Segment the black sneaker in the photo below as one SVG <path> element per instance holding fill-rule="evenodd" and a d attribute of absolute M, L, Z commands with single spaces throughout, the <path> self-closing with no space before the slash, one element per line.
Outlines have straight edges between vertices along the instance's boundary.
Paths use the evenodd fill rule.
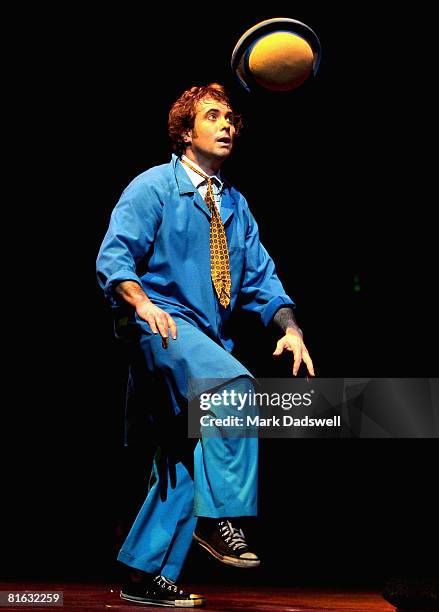
<path fill-rule="evenodd" d="M 186 592 L 181 589 L 172 581 L 160 575 L 153 578 L 147 583 L 131 583 L 124 585 L 120 593 L 121 598 L 138 604 L 147 605 L 181 607 L 189 607 L 202 606 L 207 602 L 203 596 Z"/>
<path fill-rule="evenodd" d="M 241 568 L 254 568 L 260 566 L 260 561 L 257 555 L 249 550 L 249 546 L 247 545 L 243 531 L 232 524 L 231 520 L 225 519 L 218 520 L 206 519 L 199 519 L 193 536 L 195 541 L 215 558 L 225 564 Z"/>

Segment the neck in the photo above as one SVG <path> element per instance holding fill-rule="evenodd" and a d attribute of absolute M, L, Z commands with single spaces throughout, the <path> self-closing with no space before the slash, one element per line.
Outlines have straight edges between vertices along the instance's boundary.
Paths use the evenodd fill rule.
<path fill-rule="evenodd" d="M 200 154 L 195 155 L 193 151 L 189 149 L 187 149 L 184 154 L 188 159 L 196 164 L 209 176 L 216 175 L 220 169 L 222 164 L 222 160 L 209 159 L 205 158 Z"/>

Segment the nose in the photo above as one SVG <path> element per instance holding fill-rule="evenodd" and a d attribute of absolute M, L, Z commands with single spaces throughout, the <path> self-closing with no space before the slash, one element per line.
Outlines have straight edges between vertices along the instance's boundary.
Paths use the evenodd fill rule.
<path fill-rule="evenodd" d="M 221 118 L 220 129 L 223 130 L 225 129 L 228 133 L 230 133 L 231 123 L 230 125 L 229 121 L 224 117 Z"/>

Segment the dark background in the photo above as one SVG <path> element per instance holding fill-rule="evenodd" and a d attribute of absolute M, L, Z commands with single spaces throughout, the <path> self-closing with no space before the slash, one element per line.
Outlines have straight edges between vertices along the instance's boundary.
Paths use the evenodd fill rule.
<path fill-rule="evenodd" d="M 168 108 L 187 87 L 214 81 L 224 83 L 244 118 L 245 129 L 223 171 L 247 198 L 259 224 L 262 241 L 274 259 L 285 288 L 297 302 L 297 317 L 319 376 L 433 376 L 437 372 L 434 293 L 437 278 L 429 158 L 424 139 L 430 127 L 428 114 L 430 54 L 421 24 L 432 18 L 423 10 L 361 3 L 319 7 L 306 2 L 285 4 L 273 3 L 264 11 L 210 3 L 141 10 L 136 4 L 106 10 L 97 15 L 71 7 L 47 16 L 52 25 L 38 33 L 29 55 L 25 92 L 32 129 L 26 153 L 30 162 L 14 187 L 32 186 L 28 209 L 30 248 L 16 235 L 17 254 L 22 255 L 28 307 L 13 324 L 27 333 L 26 341 L 17 342 L 8 413 L 14 418 L 6 438 L 11 443 L 4 464 L 6 494 L 2 575 L 12 579 L 108 579 L 118 574 L 114 558 L 126 527 L 144 496 L 152 448 L 127 451 L 122 445 L 123 398 L 126 373 L 125 357 L 113 338 L 111 317 L 95 280 L 94 262 L 114 205 L 127 183 L 144 169 L 170 160 L 166 127 Z M 244 576 L 207 564 L 193 551 L 184 571 L 188 579 L 253 580 L 290 584 L 378 584 L 393 573 L 432 573 L 429 555 L 437 553 L 435 488 L 436 440 L 275 440 L 261 443 L 261 509 L 259 521 L 248 525 L 264 561 L 259 572 Z M 240 89 L 228 65 L 235 44 L 244 31 L 262 19 L 284 15 L 304 21 L 319 34 L 323 51 L 319 75 L 293 93 L 250 95 Z M 238 357 L 258 376 L 288 376 L 288 360 L 272 361 L 277 334 L 248 314 L 233 319 Z"/>

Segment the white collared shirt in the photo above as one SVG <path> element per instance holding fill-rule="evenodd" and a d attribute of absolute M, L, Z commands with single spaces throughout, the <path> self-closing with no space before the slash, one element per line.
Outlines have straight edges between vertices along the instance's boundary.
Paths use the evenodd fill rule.
<path fill-rule="evenodd" d="M 203 179 L 203 177 L 199 175 L 186 165 L 182 164 L 191 181 L 198 191 L 203 199 L 204 200 L 207 190 L 207 179 Z M 221 195 L 223 187 L 223 183 L 218 175 L 214 175 L 207 177 L 212 179 L 212 186 L 216 205 L 219 212 L 221 208 Z M 191 164 L 198 169 L 205 175 L 207 175 L 197 164 L 184 155 L 181 158 L 187 160 Z"/>

